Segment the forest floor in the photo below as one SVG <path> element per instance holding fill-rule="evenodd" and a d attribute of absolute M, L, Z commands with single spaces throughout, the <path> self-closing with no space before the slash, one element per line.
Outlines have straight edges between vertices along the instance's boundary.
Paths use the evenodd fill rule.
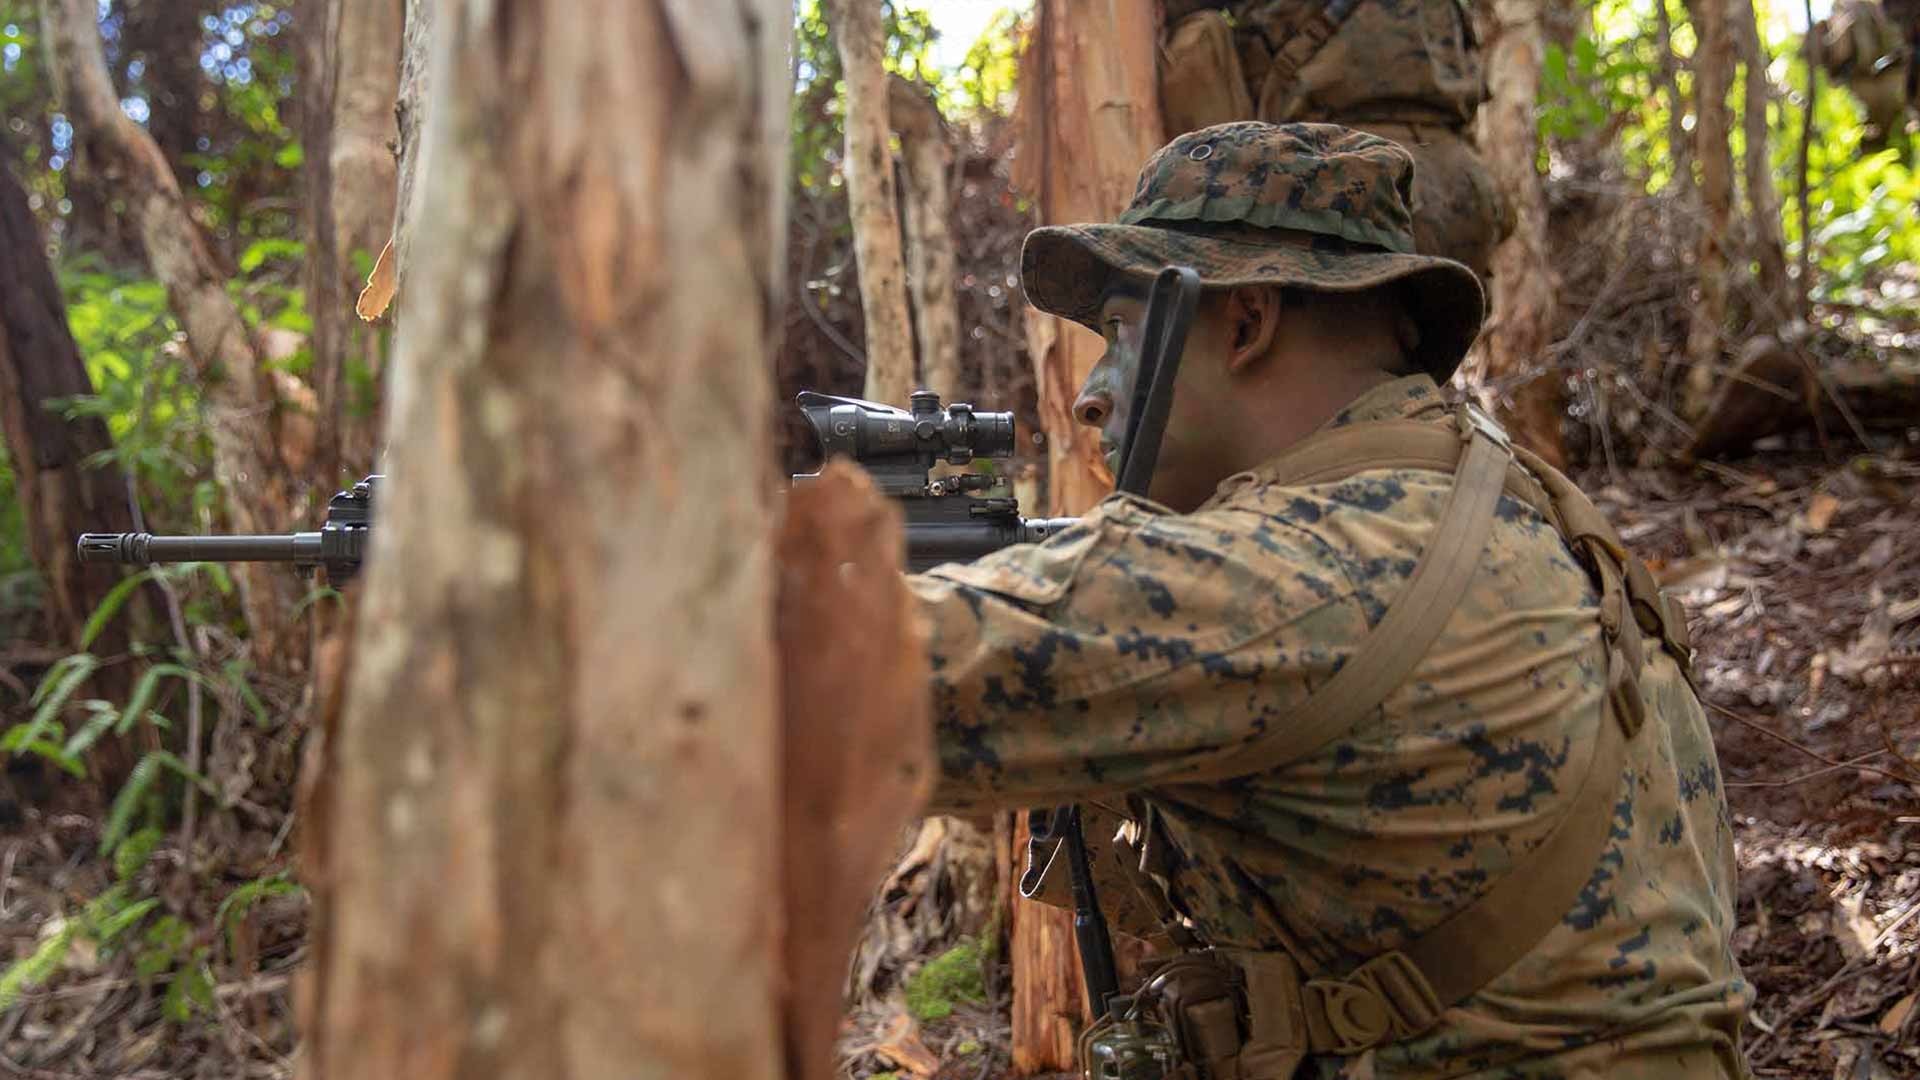
<path fill-rule="evenodd" d="M 1920 776 L 1920 476 L 1920 464 L 1877 456 L 1830 462 L 1816 452 L 1780 452 L 1685 470 L 1588 471 L 1581 479 L 1691 609 L 1700 677 L 1713 713 L 1740 856 L 1738 956 L 1760 996 L 1747 1046 L 1759 1076 L 1920 1077 L 1915 1000 L 1920 976 L 1920 786 L 1903 778 Z M 17 961 L 69 931 L 82 905 L 124 879 L 177 918 L 179 941 L 147 934 L 138 943 L 103 949 L 76 935 L 62 964 L 0 1015 L 0 1076 L 55 1080 L 78 1078 L 290 1077 L 294 1050 L 293 982 L 305 958 L 306 899 L 287 888 L 256 889 L 245 904 L 221 903 L 242 882 L 270 881 L 290 864 L 292 733 L 231 733 L 214 752 L 215 781 L 237 801 L 205 808 L 188 858 L 171 833 L 141 867 L 113 869 L 98 853 L 99 814 L 61 798 L 58 782 L 12 770 L 0 783 L 0 952 Z M 978 1080 L 1006 1074 L 1008 1035 L 1004 970 L 984 981 L 985 1000 L 921 1025 L 897 1009 L 869 1007 L 850 1016 L 842 1049 L 848 1074 Z M 18 643 L 0 647 L 0 683 L 24 688 L 49 659 Z M 22 708 L 18 689 L 0 693 L 9 714 Z"/>

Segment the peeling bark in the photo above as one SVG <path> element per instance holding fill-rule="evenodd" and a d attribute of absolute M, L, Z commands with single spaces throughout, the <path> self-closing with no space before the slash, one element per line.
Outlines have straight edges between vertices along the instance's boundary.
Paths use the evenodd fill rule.
<path fill-rule="evenodd" d="M 290 508 L 288 477 L 278 455 L 272 385 L 262 372 L 260 346 L 226 291 L 226 282 L 193 219 L 173 172 L 148 133 L 123 113 L 103 56 L 93 0 L 41 0 L 42 23 L 51 45 L 55 89 L 74 129 L 75 148 L 122 194 L 154 275 L 166 287 L 171 307 L 187 335 L 193 373 L 200 386 L 214 449 L 214 469 L 235 532 L 276 533 L 286 529 Z M 235 568 L 255 662 L 266 669 L 295 670 L 304 665 L 304 635 L 289 621 L 300 583 L 283 567 L 241 564 Z"/>
<path fill-rule="evenodd" d="M 906 190 L 904 199 L 906 255 L 919 359 L 919 377 L 915 388 L 933 389 L 948 401 L 967 398 L 959 384 L 959 323 L 955 250 L 950 228 L 951 200 L 949 177 L 953 163 L 953 150 L 946 124 L 933 98 L 926 90 L 896 75 L 889 80 L 891 125 L 901 138 Z"/>
<path fill-rule="evenodd" d="M 1042 0 L 1021 61 L 1014 184 L 1036 198 L 1041 222 L 1112 221 L 1130 200 L 1141 165 L 1164 142 L 1156 59 L 1159 19 L 1154 0 Z M 1013 1059 L 1018 1074 L 1075 1068 L 1074 1037 L 1087 1015 L 1069 913 L 1017 898 L 1012 901 L 1009 950 L 1013 985 Z M 1048 513 L 1080 514 L 1111 491 L 1113 481 L 1099 452 L 1097 431 L 1077 425 L 1070 412 L 1075 395 L 1104 348 L 1098 336 L 1056 318 L 1029 311 L 1024 324 L 1035 370 L 1040 418 L 1048 449 Z M 1013 859 L 1024 857 L 1024 826 L 1015 829 Z"/>
<path fill-rule="evenodd" d="M 1543 0 L 1494 0 L 1491 38 L 1485 49 L 1489 99 L 1480 112 L 1479 143 L 1489 169 L 1514 210 L 1515 227 L 1494 253 L 1492 265 L 1492 313 L 1485 339 L 1488 379 L 1513 384 L 1506 419 L 1515 438 L 1558 467 L 1565 462 L 1562 383 L 1546 356 L 1557 308 L 1558 285 L 1548 249 L 1546 197 L 1537 168 L 1539 145 L 1535 114 L 1543 52 Z"/>
<path fill-rule="evenodd" d="M 780 939 L 781 797 L 766 358 L 782 262 L 788 12 L 771 0 L 722 5 L 586 0 L 475 1 L 438 10 L 428 160 L 410 254 L 389 393 L 390 485 L 370 560 L 328 807 L 325 940 L 317 943 L 310 1077 L 776 1077 L 784 1072 L 783 977 Z"/>
<path fill-rule="evenodd" d="M 1156 6 L 1151 0 L 1042 0 L 1021 64 L 1014 184 L 1037 199 L 1040 219 L 1048 223 L 1113 220 L 1130 200 L 1141 165 L 1164 141 L 1157 91 L 1156 44 L 1158 37 Z M 1098 432 L 1076 424 L 1070 412 L 1075 395 L 1103 349 L 1099 338 L 1063 321 L 1032 311 L 1025 322 L 1038 388 L 1040 416 L 1048 447 L 1049 513 L 1080 514 L 1110 491 L 1113 483 L 1100 453 Z"/>
<path fill-rule="evenodd" d="M 844 173 L 853 227 L 865 337 L 866 374 L 863 394 L 867 399 L 903 406 L 913 388 L 914 356 L 890 143 L 888 91 L 880 5 L 869 0 L 828 0 L 826 5 L 846 84 Z"/>
<path fill-rule="evenodd" d="M 309 308 L 314 322 L 312 379 L 317 397 L 317 455 L 324 484 L 344 483 L 373 470 L 377 401 L 353 400 L 347 376 L 357 369 L 363 381 L 375 383 L 383 365 L 379 334 L 353 317 L 352 302 L 393 230 L 397 184 L 395 107 L 401 63 L 402 0 L 319 0 L 312 9 L 313 21 L 303 29 L 307 81 L 306 94 L 307 201 L 309 212 Z"/>

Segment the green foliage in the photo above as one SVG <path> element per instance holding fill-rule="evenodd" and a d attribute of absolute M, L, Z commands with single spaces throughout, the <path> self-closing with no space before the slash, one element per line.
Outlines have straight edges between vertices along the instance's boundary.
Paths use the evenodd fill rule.
<path fill-rule="evenodd" d="M 923 1023 L 951 1016 L 957 1003 L 985 1003 L 984 952 L 978 940 L 969 937 L 929 962 L 908 979 L 905 989 L 906 1004 L 910 1013 Z"/>
<path fill-rule="evenodd" d="M 1012 8 L 1001 8 L 967 52 L 964 64 L 952 77 L 958 99 L 965 110 L 1006 115 L 1011 111 L 1017 79 L 1020 44 L 1024 23 L 1020 13 Z"/>
<path fill-rule="evenodd" d="M 1017 67 L 1017 43 L 1022 21 L 1016 10 L 1007 7 L 996 14 L 957 70 L 943 70 L 934 62 L 932 52 L 939 35 L 926 11 L 890 0 L 882 5 L 887 69 L 929 87 L 949 119 L 973 111 L 1003 111 L 1010 106 Z M 791 130 L 792 174 L 802 188 L 817 189 L 838 183 L 837 169 L 844 141 L 843 114 L 844 89 L 841 66 L 821 0 L 804 0 L 795 8 L 795 81 Z"/>
<path fill-rule="evenodd" d="M 1889 279 L 1908 278 L 1905 295 L 1912 295 L 1914 267 L 1920 266 L 1920 224 L 1911 211 L 1920 201 L 1920 177 L 1897 150 L 1863 153 L 1864 110 L 1845 88 L 1824 83 L 1818 94 L 1813 137 L 1808 149 L 1812 228 L 1804 231 L 1795 211 L 1807 74 L 1799 35 L 1785 32 L 1763 3 L 1758 14 L 1763 46 L 1774 59 L 1767 75 L 1774 84 L 1768 118 L 1769 156 L 1784 214 L 1784 233 L 1791 257 L 1811 232 L 1815 298 L 1863 304 L 1882 312 L 1912 303 L 1879 288 Z M 1674 184 L 1669 97 L 1660 87 L 1655 3 L 1665 3 L 1676 53 L 1687 54 L 1696 44 L 1683 7 L 1671 0 L 1597 0 L 1591 22 L 1582 26 L 1570 49 L 1548 46 L 1540 83 L 1539 120 L 1543 146 L 1609 133 L 1628 171 L 1652 193 Z M 1744 71 L 1738 74 L 1730 95 L 1735 172 L 1744 149 Z M 1684 70 L 1675 80 L 1684 96 L 1692 93 L 1692 81 Z"/>
<path fill-rule="evenodd" d="M 230 951 L 234 949 L 232 935 L 251 910 L 260 903 L 276 897 L 304 893 L 304 888 L 292 880 L 286 872 L 253 880 L 238 887 L 223 900 L 216 913 L 215 924 L 227 933 Z"/>

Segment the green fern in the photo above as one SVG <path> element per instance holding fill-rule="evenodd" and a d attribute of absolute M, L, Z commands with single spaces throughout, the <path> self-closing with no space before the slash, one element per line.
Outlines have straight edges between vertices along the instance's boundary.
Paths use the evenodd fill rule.
<path fill-rule="evenodd" d="M 279 896 L 297 894 L 304 891 L 303 887 L 292 880 L 286 871 L 255 879 L 239 886 L 222 901 L 216 912 L 215 923 L 227 933 L 229 953 L 234 950 L 233 933 L 249 911 L 263 901 Z"/>

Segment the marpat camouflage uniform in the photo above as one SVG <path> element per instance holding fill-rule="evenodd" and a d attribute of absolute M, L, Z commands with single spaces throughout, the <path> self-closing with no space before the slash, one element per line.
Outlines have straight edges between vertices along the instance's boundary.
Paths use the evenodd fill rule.
<path fill-rule="evenodd" d="M 1178 780 L 1192 761 L 1287 728 L 1290 716 L 1349 659 L 1406 585 L 1439 518 L 1453 478 L 1427 469 L 1373 469 L 1333 483 L 1288 486 L 1260 467 L 1227 479 L 1197 512 L 1179 515 L 1134 496 L 1114 496 L 1057 536 L 910 579 L 931 634 L 934 712 L 942 765 L 937 812 L 1084 802 L 1146 825 L 1145 865 L 1206 944 L 1288 952 L 1311 974 L 1346 971 L 1435 927 L 1487 890 L 1557 825 L 1595 752 L 1608 671 L 1593 581 L 1556 529 L 1532 505 L 1502 494 L 1478 571 L 1434 646 L 1383 704 L 1320 751 L 1279 769 L 1206 784 Z M 1706 718 L 1677 664 L 1660 652 L 1640 677 L 1648 721 L 1629 744 L 1608 842 L 1580 895 L 1526 956 L 1419 1036 L 1351 1058 L 1312 1057 L 1306 1074 L 1331 1077 L 1742 1077 L 1738 1031 L 1753 997 L 1731 957 L 1734 865 L 1730 828 Z M 1394 278 L 1414 281 L 1424 303 L 1472 295 L 1467 341 L 1480 315 L 1464 269 L 1394 252 L 1406 248 L 1404 150 L 1332 126 L 1236 124 L 1183 136 L 1148 163 L 1127 224 L 1042 229 L 1029 239 L 1025 269 L 1035 304 L 1083 322 L 1105 279 L 1189 260 L 1211 286 L 1261 277 L 1292 284 L 1324 270 L 1329 289 Z M 1384 382 L 1328 421 L 1329 428 L 1391 419 L 1448 420 L 1437 386 L 1465 348 L 1457 327 L 1430 306 L 1422 327 L 1454 353 L 1427 356 L 1427 373 Z M 1108 875 L 1101 894 L 1125 928 L 1142 931 L 1144 906 Z M 1185 225 L 1267 220 L 1221 237 Z"/>
<path fill-rule="evenodd" d="M 1463 262 L 1485 281 L 1494 248 L 1512 230 L 1511 212 L 1465 132 L 1485 94 L 1480 51 L 1468 5 L 1461 0 L 1362 0 L 1289 79 L 1286 67 L 1273 62 L 1300 27 L 1328 7 L 1328 0 L 1242 0 L 1232 4 L 1186 2 L 1169 3 L 1167 45 L 1162 54 L 1163 99 L 1170 127 L 1182 131 L 1235 120 L 1336 123 L 1392 139 L 1411 151 L 1417 165 L 1412 205 L 1417 250 Z M 1217 85 L 1231 79 L 1246 89 Z"/>

